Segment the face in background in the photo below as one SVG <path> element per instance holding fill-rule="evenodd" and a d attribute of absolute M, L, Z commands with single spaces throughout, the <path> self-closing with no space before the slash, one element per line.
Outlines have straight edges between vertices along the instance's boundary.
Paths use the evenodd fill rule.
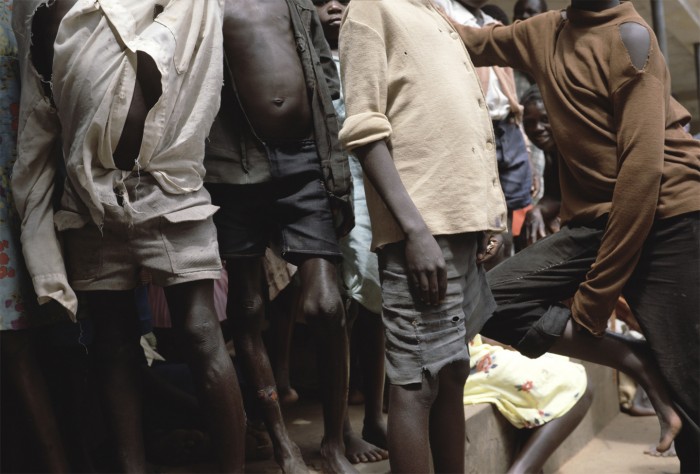
<path fill-rule="evenodd" d="M 518 0 L 514 7 L 514 15 L 513 20 L 524 20 L 542 13 L 547 11 L 547 7 L 546 3 L 542 0 Z"/>
<path fill-rule="evenodd" d="M 471 10 L 475 9 L 479 9 L 486 4 L 490 0 L 456 0 L 465 7 Z"/>
<path fill-rule="evenodd" d="M 312 0 L 315 6 L 323 29 L 324 34 L 332 49 L 337 49 L 338 38 L 341 20 L 346 7 L 350 0 Z"/>
<path fill-rule="evenodd" d="M 553 139 L 551 128 L 548 116 L 542 100 L 538 99 L 527 102 L 524 106 L 523 125 L 526 134 L 531 142 L 536 146 L 546 152 L 550 153 L 556 150 L 556 145 Z"/>

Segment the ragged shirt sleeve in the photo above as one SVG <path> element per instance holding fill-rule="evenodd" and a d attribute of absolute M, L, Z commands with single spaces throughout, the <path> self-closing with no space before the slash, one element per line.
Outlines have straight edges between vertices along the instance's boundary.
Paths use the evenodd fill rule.
<path fill-rule="evenodd" d="M 45 95 L 41 81 L 29 58 L 29 41 L 26 35 L 18 34 L 18 40 L 24 39 L 19 46 L 22 87 L 18 133 L 18 157 L 13 169 L 11 183 L 17 209 L 22 222 L 21 240 L 26 263 L 40 304 L 55 300 L 67 309 L 73 319 L 77 311 L 77 298 L 68 281 L 61 249 L 54 226 L 53 198 L 57 167 L 61 127 L 56 113 Z"/>
<path fill-rule="evenodd" d="M 346 117 L 339 135 L 341 143 L 348 150 L 390 137 L 392 130 L 391 125 L 386 115 L 388 89 L 387 72 L 387 58 L 384 40 L 378 31 L 367 24 L 353 19 L 348 16 L 341 27 L 340 48 L 341 79 L 343 84 L 346 112 Z"/>
<path fill-rule="evenodd" d="M 572 312 L 574 319 L 595 334 L 601 334 L 604 330 L 615 303 L 638 263 L 643 246 L 653 224 L 658 202 L 664 162 L 665 117 L 669 103 L 666 87 L 659 77 L 646 71 L 640 71 L 614 91 L 612 98 L 614 124 L 617 130 L 618 172 L 612 199 L 612 204 L 608 222 L 596 260 L 574 298 Z"/>

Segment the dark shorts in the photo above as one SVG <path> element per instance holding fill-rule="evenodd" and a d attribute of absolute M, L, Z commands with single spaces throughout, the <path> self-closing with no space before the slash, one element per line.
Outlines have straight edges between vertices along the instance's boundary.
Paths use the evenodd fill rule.
<path fill-rule="evenodd" d="M 671 389 L 673 399 L 680 409 L 685 428 L 675 442 L 684 472 L 698 472 L 700 383 L 700 259 L 700 211 L 656 221 L 645 241 L 638 264 L 622 292 L 642 329 L 663 376 Z M 525 249 L 488 272 L 487 278 L 498 307 L 482 329 L 481 334 L 512 346 L 528 357 L 537 357 L 548 350 L 562 333 L 571 315 L 570 310 L 558 302 L 573 297 L 596 258 L 607 222 L 604 216 L 589 226 L 564 227 L 558 232 Z"/>
<path fill-rule="evenodd" d="M 309 257 L 322 257 L 338 262 L 341 255 L 334 229 L 328 197 L 323 184 L 317 149 L 313 140 L 305 140 L 267 147 L 272 176 L 270 181 L 256 184 L 238 185 L 211 183 L 206 185 L 211 195 L 212 203 L 220 207 L 214 218 L 218 234 L 220 254 L 224 258 L 262 257 L 267 246 L 278 247 L 284 259 L 297 265 Z"/>

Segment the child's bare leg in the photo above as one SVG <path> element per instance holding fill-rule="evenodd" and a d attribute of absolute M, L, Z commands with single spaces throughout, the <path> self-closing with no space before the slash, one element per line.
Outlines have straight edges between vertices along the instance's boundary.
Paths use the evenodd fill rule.
<path fill-rule="evenodd" d="M 227 266 L 229 273 L 229 295 L 227 309 L 227 315 L 233 326 L 233 335 L 236 349 L 242 360 L 247 377 L 254 386 L 259 405 L 262 410 L 265 423 L 271 438 L 276 461 L 285 473 L 308 472 L 298 447 L 290 438 L 286 429 L 280 408 L 276 385 L 271 366 L 261 335 L 262 325 L 264 318 L 264 306 L 261 287 L 262 267 L 260 258 L 228 259 Z"/>
<path fill-rule="evenodd" d="M 354 333 L 360 342 L 355 349 L 359 350 L 364 382 L 364 394 L 365 414 L 361 438 L 353 430 L 347 412 L 344 421 L 344 429 L 345 455 L 352 464 L 379 461 L 389 458 L 386 449 L 386 426 L 383 419 L 382 412 L 384 373 L 384 344 L 381 317 L 370 312 L 360 304 L 353 300 L 349 311 L 355 313 L 355 317 L 348 317 L 348 333 L 350 338 Z M 372 321 L 365 321 L 369 318 L 373 318 L 379 326 L 380 343 L 376 344 L 376 333 L 372 333 Z M 376 445 L 367 437 L 376 438 L 383 442 L 381 447 Z M 377 372 L 381 372 L 381 385 L 376 387 Z M 380 437 L 375 436 L 375 432 L 380 432 Z M 377 355 L 377 346 L 380 350 Z"/>
<path fill-rule="evenodd" d="M 430 413 L 430 444 L 434 466 L 434 473 L 465 473 L 465 424 L 463 398 L 465 384 L 470 368 L 468 361 L 456 361 L 442 368 L 438 374 L 439 389 Z"/>
<path fill-rule="evenodd" d="M 94 337 L 92 355 L 96 363 L 96 375 L 100 397 L 104 405 L 107 424 L 114 437 L 118 465 L 121 472 L 130 473 L 139 473 L 146 472 L 146 467 L 142 429 L 142 408 L 139 363 L 143 356 L 139 341 L 139 331 L 132 291 L 89 291 L 87 295 L 90 312 L 94 325 Z"/>
<path fill-rule="evenodd" d="M 356 329 L 361 336 L 360 353 L 360 361 L 363 373 L 365 406 L 365 413 L 362 434 L 363 439 L 385 450 L 387 446 L 387 429 L 382 410 L 385 377 L 384 360 L 384 331 L 380 315 L 372 313 L 361 305 L 358 305 L 358 317 L 356 323 Z"/>
<path fill-rule="evenodd" d="M 430 457 L 429 423 L 431 408 L 437 396 L 438 388 L 438 379 L 425 375 L 421 384 L 399 385 L 390 385 L 389 394 L 388 437 L 389 457 L 391 472 L 395 474 L 406 473 L 424 473 L 431 472 Z"/>
<path fill-rule="evenodd" d="M 567 413 L 560 417 L 550 421 L 542 426 L 533 429 L 527 441 L 518 454 L 514 462 L 509 469 L 508 474 L 514 474 L 540 472 L 550 456 L 573 431 L 581 421 L 587 412 L 592 402 L 593 394 L 589 382 L 585 392 L 579 400 Z"/>
<path fill-rule="evenodd" d="M 200 280 L 170 286 L 164 289 L 172 319 L 173 326 L 181 337 L 200 403 L 205 416 L 220 469 L 224 472 L 242 472 L 244 467 L 245 419 L 240 391 L 232 362 L 225 345 L 214 307 L 213 296 L 213 280 Z"/>
<path fill-rule="evenodd" d="M 321 445 L 321 452 L 324 462 L 324 470 L 339 473 L 349 472 L 353 474 L 357 472 L 345 456 L 345 450 L 343 436 L 343 428 L 347 407 L 348 378 L 349 370 L 349 353 L 344 310 L 338 287 L 336 268 L 334 264 L 324 258 L 308 258 L 299 267 L 302 291 L 302 308 L 317 341 L 319 375 L 321 379 L 324 427 L 324 435 Z"/>
<path fill-rule="evenodd" d="M 299 291 L 298 286 L 291 282 L 277 297 L 271 304 L 274 313 L 272 317 L 273 321 L 270 328 L 272 341 L 275 346 L 270 352 L 274 360 L 273 371 L 279 394 L 280 404 L 285 405 L 294 403 L 299 400 L 299 395 L 290 383 L 290 355 L 294 326 L 299 305 Z"/>
<path fill-rule="evenodd" d="M 682 425 L 681 419 L 675 409 L 668 390 L 649 348 L 645 343 L 628 339 L 608 331 L 602 338 L 596 338 L 584 331 L 575 329 L 570 319 L 564 332 L 551 349 L 552 352 L 584 360 L 611 367 L 624 372 L 630 376 L 642 386 L 647 393 L 660 421 L 661 429 L 660 439 L 657 448 L 660 453 L 670 448 L 671 444 L 681 429 Z"/>
<path fill-rule="evenodd" d="M 3 368 L 16 388 L 22 402 L 24 403 L 29 423 L 36 437 L 47 472 L 57 473 L 70 471 L 44 378 L 41 371 L 33 343 L 31 330 L 16 331 L 8 330 L 0 332 L 0 346 L 2 350 Z"/>

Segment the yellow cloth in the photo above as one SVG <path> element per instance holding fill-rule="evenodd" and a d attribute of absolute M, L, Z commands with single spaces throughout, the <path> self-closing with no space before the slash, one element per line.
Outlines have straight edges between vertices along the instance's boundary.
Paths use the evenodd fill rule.
<path fill-rule="evenodd" d="M 537 359 L 530 359 L 515 351 L 483 343 L 478 334 L 469 344 L 470 354 L 470 373 L 464 388 L 464 404 L 492 403 L 509 422 L 518 428 L 533 428 L 566 414 L 578 401 L 585 391 L 587 384 L 585 368 L 579 364 L 571 362 L 565 357 L 547 353 Z"/>

